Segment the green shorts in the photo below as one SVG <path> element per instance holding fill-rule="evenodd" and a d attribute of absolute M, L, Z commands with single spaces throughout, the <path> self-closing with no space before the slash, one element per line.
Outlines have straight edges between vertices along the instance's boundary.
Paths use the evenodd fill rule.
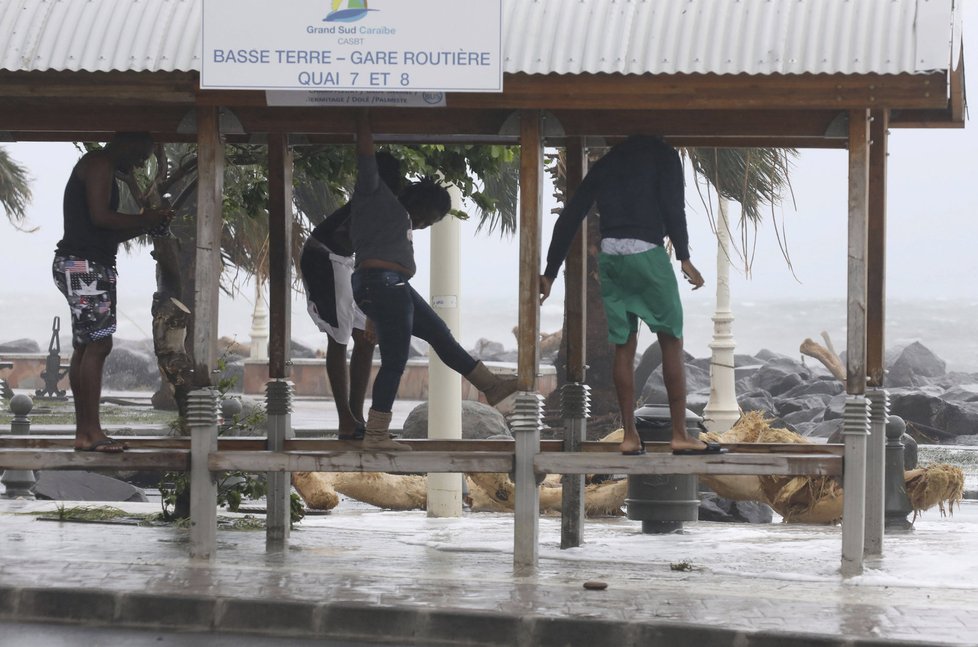
<path fill-rule="evenodd" d="M 627 255 L 613 255 L 600 253 L 598 258 L 601 289 L 607 319 L 610 343 L 618 345 L 626 343 L 630 336 L 638 331 L 638 319 L 644 321 L 653 332 L 667 333 L 677 338 L 682 338 L 683 315 L 676 277 L 667 252 L 663 247 L 657 247 L 645 252 Z"/>

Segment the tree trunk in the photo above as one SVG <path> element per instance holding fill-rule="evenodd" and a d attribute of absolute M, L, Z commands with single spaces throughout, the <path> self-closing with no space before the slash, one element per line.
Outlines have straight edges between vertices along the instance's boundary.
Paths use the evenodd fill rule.
<path fill-rule="evenodd" d="M 191 387 L 193 362 L 186 348 L 187 331 L 191 318 L 191 311 L 183 302 L 181 270 L 186 266 L 182 264 L 179 239 L 172 237 L 155 238 L 152 255 L 157 263 L 157 290 L 154 294 L 152 306 L 154 349 L 161 373 L 165 379 L 160 390 L 153 398 L 155 408 L 165 408 L 168 402 L 178 410 L 181 421 L 186 419 L 186 397 Z"/>

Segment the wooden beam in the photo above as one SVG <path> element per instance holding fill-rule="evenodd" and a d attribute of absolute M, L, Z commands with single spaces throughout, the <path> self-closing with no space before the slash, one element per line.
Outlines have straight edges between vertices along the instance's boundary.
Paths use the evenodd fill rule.
<path fill-rule="evenodd" d="M 519 276 L 518 383 L 520 391 L 535 391 L 539 369 L 539 325 L 540 311 L 538 278 L 540 274 L 541 244 L 541 217 L 543 198 L 542 180 L 543 160 L 543 149 L 541 127 L 541 114 L 537 111 L 527 110 L 520 113 L 520 193 L 519 252 L 520 272 Z"/>
<path fill-rule="evenodd" d="M 462 452 L 514 452 L 514 440 L 483 440 L 399 439 L 417 451 Z M 837 456 L 843 456 L 844 444 L 778 443 L 727 443 L 723 445 L 733 453 L 767 454 L 772 453 L 823 454 Z M 71 436 L 64 435 L 52 436 L 30 435 L 26 436 L 0 436 L 0 450 L 11 449 L 72 449 L 74 440 Z M 315 438 L 287 439 L 284 444 L 284 451 L 310 452 L 328 452 L 359 451 L 363 448 L 358 441 Z M 135 437 L 127 436 L 124 441 L 134 449 L 185 450 L 190 448 L 190 439 L 186 437 L 148 436 Z M 267 448 L 265 438 L 220 437 L 217 448 L 222 451 L 261 451 Z M 617 442 L 587 441 L 581 443 L 580 451 L 594 453 L 613 453 L 619 451 Z M 668 442 L 646 442 L 645 446 L 648 453 L 670 453 L 671 448 Z M 564 452 L 562 440 L 543 440 L 540 447 L 543 452 Z"/>
<path fill-rule="evenodd" d="M 848 235 L 847 342 L 846 351 L 847 377 L 846 384 L 848 394 L 861 395 L 865 393 L 866 381 L 866 324 L 868 205 L 869 171 L 869 110 L 854 110 L 850 112 L 849 125 Z"/>
<path fill-rule="evenodd" d="M 293 216 L 292 211 L 293 163 L 287 134 L 279 132 L 268 135 L 269 201 L 269 251 L 268 255 L 269 319 L 270 330 L 268 347 L 269 363 L 268 369 L 270 379 L 288 378 L 290 374 L 290 333 L 291 277 L 292 263 L 291 252 Z"/>
<path fill-rule="evenodd" d="M 49 70 L 28 72 L 18 71 L 0 71 L 0 100 L 11 98 L 44 98 L 55 104 L 58 100 L 68 103 L 93 99 L 101 101 L 144 103 L 180 103 L 192 108 L 199 85 L 197 72 L 156 72 L 114 71 L 110 72 L 62 71 Z"/>
<path fill-rule="evenodd" d="M 0 469 L 23 470 L 47 470 L 51 469 L 84 470 L 135 470 L 158 471 L 187 471 L 190 467 L 190 458 L 189 449 L 131 449 L 123 453 L 89 452 L 76 452 L 72 447 L 39 449 L 29 448 L 8 448 L 0 449 Z"/>
<path fill-rule="evenodd" d="M 534 459 L 534 470 L 541 474 L 697 474 L 833 476 L 842 474 L 842 458 L 820 454 L 729 454 L 690 456 L 675 456 L 670 453 L 657 453 L 634 457 L 613 453 L 605 454 L 571 453 L 541 453 Z"/>
<path fill-rule="evenodd" d="M 867 250 L 867 284 L 866 323 L 867 329 L 866 370 L 869 386 L 880 387 L 884 386 L 885 364 L 885 309 L 886 221 L 887 161 L 888 149 L 888 111 L 873 111 L 870 132 L 871 143 L 869 153 Z"/>
<path fill-rule="evenodd" d="M 455 473 L 476 472 L 507 473 L 513 470 L 513 454 L 508 452 L 470 452 L 463 454 L 426 451 L 396 452 L 346 452 L 324 453 L 276 452 L 222 452 L 211 453 L 209 464 L 211 471 L 225 471 L 238 470 L 250 472 L 302 471 L 319 472 L 375 472 L 398 473 Z"/>
<path fill-rule="evenodd" d="M 195 318 L 193 351 L 195 364 L 194 386 L 199 388 L 213 385 L 211 371 L 217 369 L 219 283 L 222 269 L 221 248 L 221 236 L 223 224 L 223 195 L 224 151 L 219 129 L 217 107 L 202 107 L 197 110 L 198 163 L 196 264 L 194 314 Z"/>
<path fill-rule="evenodd" d="M 447 96 L 448 107 L 528 109 L 630 109 L 637 110 L 686 109 L 802 109 L 919 108 L 944 108 L 948 100 L 948 79 L 944 70 L 925 74 L 882 75 L 878 74 L 836 75 L 820 74 L 782 75 L 745 75 L 683 74 L 661 75 L 581 74 L 566 75 L 506 74 L 504 80 L 505 92 L 497 94 L 469 93 L 452 93 Z"/>

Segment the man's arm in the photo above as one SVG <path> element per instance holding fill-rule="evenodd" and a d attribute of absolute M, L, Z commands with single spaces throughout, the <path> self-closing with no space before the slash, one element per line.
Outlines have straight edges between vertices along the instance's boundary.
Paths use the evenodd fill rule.
<path fill-rule="evenodd" d="M 678 152 L 671 148 L 666 152 L 660 155 L 659 184 L 660 208 L 663 219 L 664 229 L 672 244 L 676 254 L 676 258 L 681 261 L 689 259 L 687 221 L 686 223 L 684 193 L 685 187 L 682 166 Z"/>
<path fill-rule="evenodd" d="M 137 216 L 121 213 L 110 209 L 112 185 L 115 180 L 111 161 L 105 155 L 94 155 L 84 164 L 83 177 L 86 189 L 86 200 L 93 224 L 97 227 L 123 232 L 125 236 L 119 242 L 144 234 L 150 229 L 164 222 L 173 215 L 169 210 L 149 210 Z"/>
<path fill-rule="evenodd" d="M 560 267 L 565 260 L 578 229 L 586 217 L 595 199 L 596 176 L 593 169 L 585 177 L 581 184 L 559 216 L 555 225 L 547 255 L 547 262 L 545 270 L 539 280 L 540 302 L 543 303 L 549 295 L 554 280 L 557 276 Z"/>

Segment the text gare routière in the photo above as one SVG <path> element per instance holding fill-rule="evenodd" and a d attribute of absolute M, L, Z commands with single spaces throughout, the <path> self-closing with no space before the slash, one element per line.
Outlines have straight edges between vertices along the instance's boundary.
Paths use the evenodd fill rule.
<path fill-rule="evenodd" d="M 287 65 L 306 66 L 296 72 L 297 84 L 304 86 L 357 86 L 372 87 L 411 86 L 410 72 L 393 72 L 372 70 L 363 72 L 331 70 L 327 67 L 339 64 L 356 66 L 483 67 L 492 65 L 490 51 L 440 50 L 353 50 L 349 52 L 336 52 L 329 50 L 266 49 L 213 49 L 211 58 L 215 64 L 247 65 Z"/>

